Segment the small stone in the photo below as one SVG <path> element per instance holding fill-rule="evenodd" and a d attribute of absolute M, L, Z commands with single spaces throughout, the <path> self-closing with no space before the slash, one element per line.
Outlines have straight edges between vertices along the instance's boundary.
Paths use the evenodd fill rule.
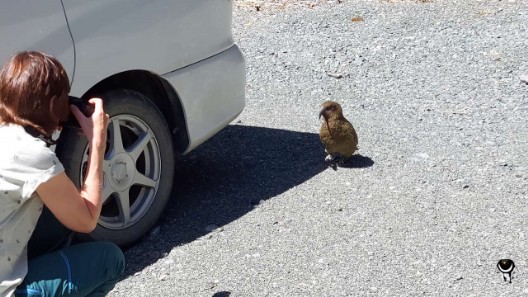
<path fill-rule="evenodd" d="M 361 22 L 365 20 L 361 17 L 359 15 L 358 17 L 354 17 L 351 19 L 353 23 L 354 22 Z"/>
<path fill-rule="evenodd" d="M 209 226 L 205 227 L 205 231 L 207 232 L 211 232 L 218 228 L 219 227 L 213 224 L 210 224 L 212 225 L 207 225 Z"/>
<path fill-rule="evenodd" d="M 525 75 L 521 75 L 520 78 L 521 82 L 528 85 L 528 74 L 523 74 Z"/>
<path fill-rule="evenodd" d="M 167 275 L 161 275 L 159 278 L 160 281 L 165 281 L 167 279 Z"/>
<path fill-rule="evenodd" d="M 429 157 L 430 156 L 426 153 L 419 153 L 415 155 L 418 157 L 424 159 L 428 159 Z"/>
<path fill-rule="evenodd" d="M 211 289 L 217 286 L 219 282 L 219 280 L 216 280 L 208 282 L 208 287 Z"/>
<path fill-rule="evenodd" d="M 356 57 L 353 62 L 353 64 L 357 66 L 361 66 L 364 62 L 365 61 L 364 59 L 360 57 Z"/>
<path fill-rule="evenodd" d="M 330 77 L 332 77 L 338 79 L 343 78 L 343 75 L 338 73 L 333 73 L 327 72 L 326 74 Z"/>

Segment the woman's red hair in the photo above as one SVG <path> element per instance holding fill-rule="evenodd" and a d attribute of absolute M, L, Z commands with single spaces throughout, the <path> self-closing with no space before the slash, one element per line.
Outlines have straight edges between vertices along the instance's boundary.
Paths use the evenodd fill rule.
<path fill-rule="evenodd" d="M 30 126 L 49 137 L 69 115 L 69 106 L 67 96 L 70 90 L 69 81 L 66 71 L 57 59 L 44 53 L 32 51 L 27 51 L 14 54 L 0 71 L 0 122 L 5 123 L 11 123 L 23 126 Z M 55 97 L 53 108 L 49 102 Z"/>

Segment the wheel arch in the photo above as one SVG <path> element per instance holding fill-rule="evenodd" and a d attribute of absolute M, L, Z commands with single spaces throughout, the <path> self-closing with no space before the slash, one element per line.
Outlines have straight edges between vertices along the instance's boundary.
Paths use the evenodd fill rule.
<path fill-rule="evenodd" d="M 163 114 L 169 126 L 176 151 L 181 154 L 185 151 L 189 144 L 189 139 L 182 103 L 176 91 L 169 82 L 157 75 L 145 70 L 129 70 L 108 77 L 96 84 L 81 96 L 84 100 L 113 89 L 128 89 L 136 91 L 148 97 L 160 110 Z"/>

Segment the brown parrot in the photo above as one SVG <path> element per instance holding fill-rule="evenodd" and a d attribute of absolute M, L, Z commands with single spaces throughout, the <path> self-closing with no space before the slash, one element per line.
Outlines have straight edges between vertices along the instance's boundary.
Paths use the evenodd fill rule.
<path fill-rule="evenodd" d="M 337 102 L 329 101 L 325 101 L 319 114 L 319 118 L 324 117 L 324 120 L 320 129 L 320 138 L 325 147 L 325 150 L 328 155 L 325 159 L 326 162 L 337 162 L 341 164 L 347 161 L 354 153 L 358 148 L 358 136 L 353 126 L 343 115 L 342 107 Z"/>

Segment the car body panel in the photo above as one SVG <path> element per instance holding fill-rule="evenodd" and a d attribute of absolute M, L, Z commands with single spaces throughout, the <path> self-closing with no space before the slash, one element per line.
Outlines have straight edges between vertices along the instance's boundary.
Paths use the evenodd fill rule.
<path fill-rule="evenodd" d="M 210 58 L 177 71 L 162 76 L 173 85 L 182 101 L 187 125 L 190 144 L 184 153 L 188 152 L 209 138 L 239 115 L 245 105 L 245 60 L 238 46 L 234 45 L 227 50 Z"/>
<path fill-rule="evenodd" d="M 134 69 L 147 70 L 159 75 L 171 72 L 222 52 L 233 45 L 231 26 L 232 4 L 225 0 L 158 0 L 154 1 L 134 0 L 114 0 L 100 1 L 64 0 L 64 5 L 76 50 L 76 71 L 71 94 L 78 96 L 101 80 L 114 74 Z"/>
<path fill-rule="evenodd" d="M 65 67 L 72 82 L 70 95 L 80 97 L 99 82 L 115 74 L 133 70 L 145 70 L 165 78 L 177 93 L 184 113 L 189 143 L 183 153 L 187 153 L 232 121 L 244 108 L 245 68 L 243 55 L 234 44 L 231 33 L 232 3 L 227 0 L 159 0 L 155 1 L 129 0 L 86 1 L 80 0 L 42 0 L 35 3 L 25 1 L 4 2 L 0 10 L 0 40 L 10 42 L 3 42 L 0 57 L 4 63 L 15 52 L 22 50 L 39 50 L 57 57 Z"/>
<path fill-rule="evenodd" d="M 48 53 L 54 56 L 61 61 L 71 80 L 74 72 L 74 56 L 73 43 L 67 25 L 61 1 L 57 0 L 45 0 L 33 1 L 23 0 L 21 1 L 3 1 L 1 5 L 0 14 L 0 63 L 4 64 L 14 53 L 24 50 L 34 50 Z"/>

